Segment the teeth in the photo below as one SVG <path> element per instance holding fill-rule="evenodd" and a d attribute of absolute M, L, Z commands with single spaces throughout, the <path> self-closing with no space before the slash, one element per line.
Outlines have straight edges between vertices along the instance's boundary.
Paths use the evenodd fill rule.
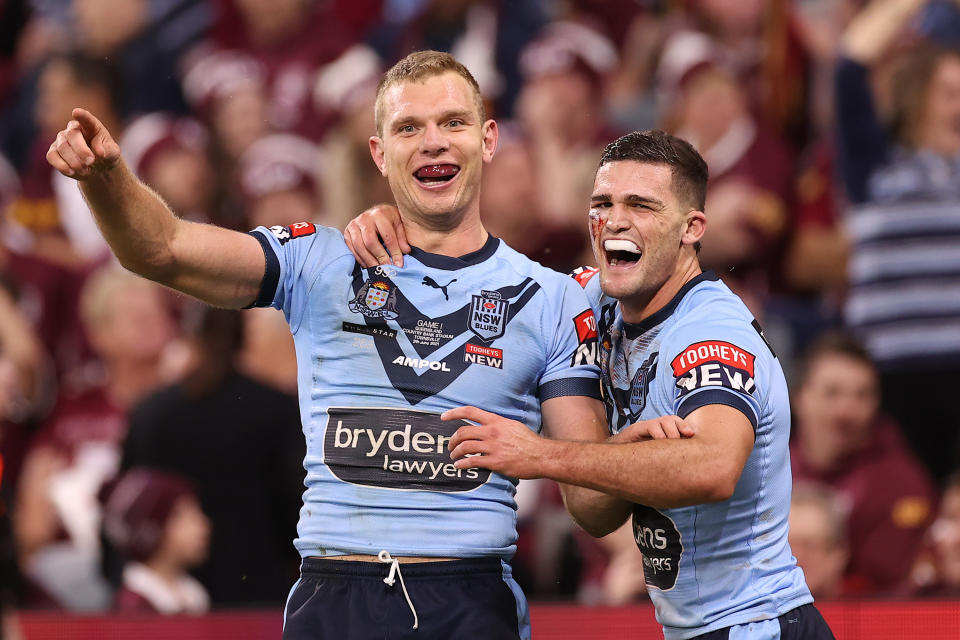
<path fill-rule="evenodd" d="M 604 248 L 608 251 L 624 251 L 632 253 L 640 254 L 641 252 L 637 245 L 631 241 L 618 239 L 607 239 L 604 243 Z"/>

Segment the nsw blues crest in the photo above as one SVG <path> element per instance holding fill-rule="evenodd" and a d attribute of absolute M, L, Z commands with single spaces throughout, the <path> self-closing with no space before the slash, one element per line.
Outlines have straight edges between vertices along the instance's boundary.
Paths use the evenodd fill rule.
<path fill-rule="evenodd" d="M 637 370 L 631 382 L 629 401 L 629 409 L 632 420 L 637 420 L 645 407 L 650 384 L 656 375 L 658 357 L 659 353 L 654 353 L 649 356 Z"/>
<path fill-rule="evenodd" d="M 509 302 L 503 298 L 500 292 L 482 290 L 480 295 L 473 295 L 470 311 L 469 327 L 478 337 L 489 342 L 504 335 L 509 307 Z"/>

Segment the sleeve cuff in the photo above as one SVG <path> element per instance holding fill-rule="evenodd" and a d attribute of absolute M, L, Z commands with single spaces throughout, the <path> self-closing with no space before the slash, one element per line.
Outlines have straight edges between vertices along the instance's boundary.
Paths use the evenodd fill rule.
<path fill-rule="evenodd" d="M 695 410 L 706 405 L 717 404 L 729 406 L 743 413 L 750 422 L 755 434 L 758 426 L 756 413 L 749 402 L 734 392 L 717 389 L 710 389 L 687 397 L 678 407 L 677 414 L 680 418 L 685 418 Z"/>
<path fill-rule="evenodd" d="M 265 260 L 265 271 L 257 298 L 249 305 L 244 308 L 264 307 L 271 306 L 275 296 L 280 274 L 280 267 L 278 259 L 269 242 L 259 231 L 252 231 L 248 233 L 253 236 L 260 244 L 264 252 Z"/>
<path fill-rule="evenodd" d="M 538 391 L 538 395 L 541 403 L 547 400 L 555 397 L 570 396 L 584 396 L 600 400 L 602 399 L 600 391 L 600 381 L 596 378 L 574 377 L 572 378 L 555 379 L 541 384 Z"/>

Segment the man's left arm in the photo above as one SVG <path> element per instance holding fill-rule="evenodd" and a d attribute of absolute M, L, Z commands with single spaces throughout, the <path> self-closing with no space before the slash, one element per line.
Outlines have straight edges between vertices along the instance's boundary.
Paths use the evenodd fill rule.
<path fill-rule="evenodd" d="M 603 402 L 583 396 L 562 396 L 549 399 L 542 403 L 541 408 L 543 430 L 547 437 L 556 440 L 598 442 L 604 442 L 608 436 Z M 623 499 L 580 486 L 560 482 L 560 487 L 567 510 L 578 524 L 593 536 L 598 537 L 608 534 L 622 525 L 632 511 L 632 505 Z"/>
<path fill-rule="evenodd" d="M 461 427 L 450 442 L 451 454 L 458 468 L 486 468 L 519 478 L 546 477 L 558 482 L 603 492 L 620 499 L 657 508 L 672 508 L 726 500 L 732 496 L 754 444 L 754 432 L 750 420 L 738 409 L 723 404 L 709 404 L 692 411 L 685 419 L 697 433 L 693 438 L 626 443 L 575 442 L 540 438 L 517 446 L 510 443 L 523 436 L 517 430 L 517 424 L 484 412 L 475 413 L 464 407 L 444 414 L 444 419 L 465 418 L 480 424 Z"/>

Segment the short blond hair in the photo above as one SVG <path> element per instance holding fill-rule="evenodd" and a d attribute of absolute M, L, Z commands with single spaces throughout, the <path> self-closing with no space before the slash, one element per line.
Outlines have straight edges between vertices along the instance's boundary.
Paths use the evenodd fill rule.
<path fill-rule="evenodd" d="M 409 82 L 422 82 L 429 78 L 452 72 L 464 78 L 471 87 L 475 104 L 482 122 L 486 120 L 486 112 L 478 83 L 466 67 L 448 53 L 431 50 L 413 52 L 399 61 L 385 73 L 378 84 L 375 105 L 375 122 L 378 135 L 383 134 L 383 97 L 386 91 L 393 86 Z"/>

